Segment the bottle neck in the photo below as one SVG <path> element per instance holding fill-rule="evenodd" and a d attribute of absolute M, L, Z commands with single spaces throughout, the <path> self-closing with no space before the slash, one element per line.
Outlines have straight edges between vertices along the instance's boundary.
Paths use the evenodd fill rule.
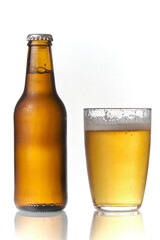
<path fill-rule="evenodd" d="M 52 61 L 51 44 L 49 41 L 35 40 L 34 41 L 30 41 L 28 45 L 28 53 L 27 64 L 26 79 L 25 88 L 24 92 L 27 94 L 33 94 L 31 95 L 40 94 L 56 94 L 55 84 L 54 79 L 54 74 Z"/>

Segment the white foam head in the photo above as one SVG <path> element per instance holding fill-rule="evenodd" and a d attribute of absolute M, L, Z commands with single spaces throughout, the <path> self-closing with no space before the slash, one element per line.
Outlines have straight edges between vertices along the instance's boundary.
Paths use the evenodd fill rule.
<path fill-rule="evenodd" d="M 87 131 L 99 131 L 97 130 L 106 131 L 119 131 L 144 130 L 150 130 L 151 128 L 151 109 L 146 108 L 130 109 L 124 108 L 118 109 L 120 108 L 114 109 L 90 108 L 91 109 L 84 109 L 84 129 Z"/>

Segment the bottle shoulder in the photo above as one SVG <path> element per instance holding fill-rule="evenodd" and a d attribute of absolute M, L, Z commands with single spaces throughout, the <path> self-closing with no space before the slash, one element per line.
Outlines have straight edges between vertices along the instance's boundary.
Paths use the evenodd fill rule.
<path fill-rule="evenodd" d="M 23 94 L 16 104 L 14 114 L 21 112 L 23 113 L 42 112 L 47 113 L 51 113 L 55 112 L 60 113 L 65 116 L 66 116 L 66 110 L 64 105 L 62 101 L 58 96 L 50 95 L 27 95 Z"/>

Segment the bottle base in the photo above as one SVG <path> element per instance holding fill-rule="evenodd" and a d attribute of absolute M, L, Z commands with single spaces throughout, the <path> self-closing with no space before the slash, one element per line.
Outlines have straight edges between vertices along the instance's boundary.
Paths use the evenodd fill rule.
<path fill-rule="evenodd" d="M 20 210 L 24 211 L 37 212 L 48 212 L 55 211 L 59 211 L 65 208 L 63 207 L 65 206 L 54 205 L 38 204 L 36 205 L 35 203 L 34 205 L 20 206 L 15 206 Z"/>

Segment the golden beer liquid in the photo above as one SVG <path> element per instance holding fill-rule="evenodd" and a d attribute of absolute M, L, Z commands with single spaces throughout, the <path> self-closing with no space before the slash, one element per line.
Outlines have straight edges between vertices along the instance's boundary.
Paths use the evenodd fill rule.
<path fill-rule="evenodd" d="M 29 44 L 28 55 L 26 81 L 25 88 L 22 96 L 15 107 L 14 118 L 15 140 L 15 204 L 20 209 L 35 211 L 59 210 L 65 207 L 67 199 L 66 184 L 66 111 L 62 102 L 56 92 L 53 72 L 50 42 L 46 41 L 31 41 Z"/>
<path fill-rule="evenodd" d="M 143 197 L 145 186 L 146 181 L 149 157 L 150 141 L 150 130 L 132 130 L 130 131 L 85 131 L 85 137 L 86 153 L 88 172 L 90 187 L 93 201 L 95 206 L 101 205 L 102 206 L 109 206 L 113 207 L 120 206 L 136 206 L 140 207 Z"/>

